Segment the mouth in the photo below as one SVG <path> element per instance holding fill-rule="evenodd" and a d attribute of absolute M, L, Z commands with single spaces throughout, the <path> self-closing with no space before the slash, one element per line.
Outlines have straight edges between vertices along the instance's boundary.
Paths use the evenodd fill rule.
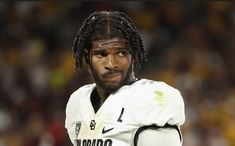
<path fill-rule="evenodd" d="M 120 72 L 110 72 L 112 73 L 107 73 L 103 75 L 103 79 L 104 78 L 111 81 L 117 81 L 122 79 L 122 73 Z"/>

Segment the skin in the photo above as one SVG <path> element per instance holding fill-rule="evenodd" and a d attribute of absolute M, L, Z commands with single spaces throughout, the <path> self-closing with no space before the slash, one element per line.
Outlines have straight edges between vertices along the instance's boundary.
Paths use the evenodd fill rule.
<path fill-rule="evenodd" d="M 112 39 L 93 41 L 92 42 L 92 47 L 88 54 L 89 54 L 89 62 L 88 64 L 90 69 L 91 75 L 96 83 L 96 88 L 99 95 L 101 99 L 101 103 L 103 103 L 110 94 L 116 91 L 122 86 L 130 82 L 135 80 L 135 77 L 133 69 L 133 64 L 134 60 L 130 53 L 126 47 L 125 42 L 125 40 L 121 38 L 112 38 Z"/>

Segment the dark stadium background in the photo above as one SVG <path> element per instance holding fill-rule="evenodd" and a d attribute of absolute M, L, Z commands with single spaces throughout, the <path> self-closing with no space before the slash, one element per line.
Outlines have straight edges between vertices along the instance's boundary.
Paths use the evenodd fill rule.
<path fill-rule="evenodd" d="M 85 68 L 76 74 L 74 68 L 71 50 L 74 38 L 83 19 L 96 10 L 118 10 L 123 11 L 133 18 L 142 34 L 148 54 L 149 61 L 138 74 L 141 77 L 164 81 L 180 90 L 184 98 L 186 107 L 186 122 L 182 128 L 184 139 L 183 146 L 235 146 L 235 30 L 235 3 L 227 1 L 206 2 L 186 1 L 178 2 L 135 2 L 131 1 L 125 2 L 88 2 L 63 1 L 51 2 L 41 1 L 0 2 L 0 146 L 66 146 L 70 145 L 64 126 L 64 112 L 66 103 L 71 93 L 84 84 L 92 82 Z"/>

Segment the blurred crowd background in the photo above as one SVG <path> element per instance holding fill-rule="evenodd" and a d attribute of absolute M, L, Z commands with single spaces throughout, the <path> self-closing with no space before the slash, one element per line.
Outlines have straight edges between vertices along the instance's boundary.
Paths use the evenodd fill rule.
<path fill-rule="evenodd" d="M 186 122 L 182 128 L 184 139 L 183 146 L 235 146 L 235 26 L 235 3 L 227 1 L 205 2 L 184 1 L 180 3 L 174 2 L 135 2 L 131 1 L 125 2 L 77 2 L 73 1 L 63 2 L 39 2 L 27 1 L 1 2 L 0 3 L 0 146 L 69 146 L 70 142 L 64 127 L 65 107 L 70 94 L 84 84 L 92 82 L 85 68 L 78 72 L 74 71 L 74 63 L 72 51 L 73 40 L 83 20 L 92 12 L 96 10 L 117 10 L 126 12 L 136 23 L 143 37 L 149 60 L 138 73 L 139 77 L 163 81 L 177 88 L 181 91 L 185 101 L 186 115 Z"/>

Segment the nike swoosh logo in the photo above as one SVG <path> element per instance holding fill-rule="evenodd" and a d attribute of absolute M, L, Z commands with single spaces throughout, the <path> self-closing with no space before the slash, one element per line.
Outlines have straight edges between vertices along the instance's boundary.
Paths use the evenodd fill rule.
<path fill-rule="evenodd" d="M 108 132 L 109 132 L 115 128 L 105 129 L 105 126 L 102 130 L 102 134 L 104 134 Z"/>

